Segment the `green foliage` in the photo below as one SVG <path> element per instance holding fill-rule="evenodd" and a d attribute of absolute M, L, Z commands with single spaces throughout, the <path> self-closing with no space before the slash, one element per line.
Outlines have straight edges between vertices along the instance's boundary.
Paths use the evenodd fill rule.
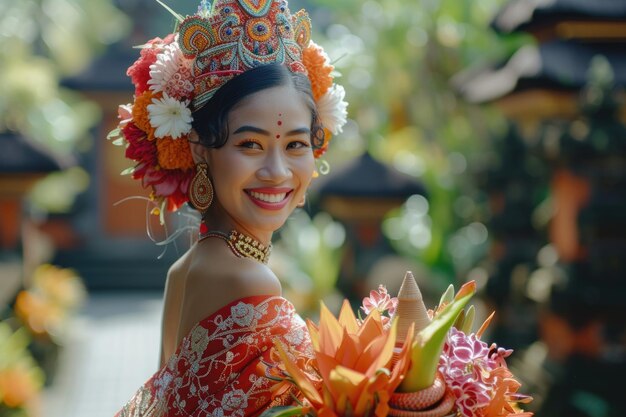
<path fill-rule="evenodd" d="M 492 0 L 481 2 L 450 0 L 427 0 L 416 2 L 403 0 L 375 1 L 345 1 L 317 0 L 331 11 L 333 23 L 325 29 L 326 39 L 320 39 L 342 77 L 340 82 L 346 87 L 350 116 L 356 123 L 347 125 L 345 133 L 337 140 L 366 148 L 374 155 L 422 181 L 429 193 L 427 211 L 418 220 L 409 204 L 390 216 L 391 225 L 403 225 L 404 236 L 389 237 L 398 252 L 428 266 L 451 281 L 455 274 L 464 273 L 486 246 L 481 238 L 478 244 L 468 240 L 466 235 L 476 228 L 464 229 L 481 218 L 479 207 L 474 201 L 484 197 L 475 191 L 470 173 L 471 167 L 484 162 L 486 151 L 490 145 L 489 133 L 505 125 L 499 115 L 464 103 L 452 90 L 451 80 L 456 74 L 470 66 L 500 59 L 509 55 L 526 39 L 513 36 L 502 42 L 488 29 L 489 20 L 504 1 Z M 332 144 L 328 156 L 329 163 L 346 156 L 346 150 L 337 144 Z"/>
<path fill-rule="evenodd" d="M 34 394 L 40 390 L 43 385 L 44 379 L 44 374 L 34 361 L 27 348 L 30 342 L 30 338 L 25 328 L 20 328 L 15 331 L 6 321 L 0 321 L 0 378 L 7 378 L 1 374 L 8 373 L 14 376 L 19 375 L 20 380 L 15 382 L 19 385 L 17 389 L 21 390 L 20 395 L 29 395 Z M 7 404 L 5 400 L 7 393 L 0 392 L 0 415 L 13 417 L 30 415 L 25 408 L 28 404 Z"/>
<path fill-rule="evenodd" d="M 93 127 L 100 117 L 97 105 L 58 85 L 62 77 L 78 73 L 86 67 L 97 53 L 103 51 L 106 45 L 122 38 L 130 28 L 130 21 L 113 4 L 111 0 L 21 0 L 0 2 L 0 85 L 0 131 L 13 131 L 37 141 L 53 152 L 61 155 L 85 149 L 90 145 L 89 129 Z"/>
<path fill-rule="evenodd" d="M 82 168 L 78 167 L 73 167 L 64 171 L 52 173 L 36 184 L 30 192 L 30 201 L 39 210 L 54 212 L 66 212 L 70 210 L 74 196 L 86 190 L 90 182 L 89 174 Z"/>
<path fill-rule="evenodd" d="M 289 218 L 280 232 L 280 240 L 273 246 L 272 269 L 277 271 L 281 279 L 287 284 L 289 292 L 298 292 L 287 297 L 296 303 L 302 303 L 297 310 L 317 310 L 320 300 L 333 293 L 339 273 L 342 248 L 345 238 L 345 232 L 341 224 L 332 220 L 328 214 L 323 212 L 318 214 L 312 219 L 303 211 L 297 211 Z"/>
<path fill-rule="evenodd" d="M 305 415 L 305 407 L 299 406 L 279 406 L 277 407 L 273 407 L 268 409 L 262 413 L 260 417 L 288 417 Z"/>

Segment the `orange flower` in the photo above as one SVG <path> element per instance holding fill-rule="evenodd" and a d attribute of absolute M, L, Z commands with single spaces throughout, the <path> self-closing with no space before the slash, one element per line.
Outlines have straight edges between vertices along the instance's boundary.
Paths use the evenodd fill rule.
<path fill-rule="evenodd" d="M 186 136 L 176 139 L 167 136 L 156 140 L 159 167 L 166 169 L 187 169 L 195 167 L 188 141 Z"/>
<path fill-rule="evenodd" d="M 41 378 L 37 374 L 36 369 L 31 369 L 23 364 L 19 363 L 11 366 L 0 371 L 0 404 L 4 403 L 10 408 L 15 408 L 24 406 L 29 402 L 36 398 L 41 385 Z"/>
<path fill-rule="evenodd" d="M 326 93 L 331 86 L 333 81 L 331 74 L 334 68 L 329 62 L 329 59 L 321 47 L 311 41 L 307 47 L 302 50 L 302 61 L 304 66 L 306 67 L 312 88 L 313 96 L 316 101 L 323 95 Z"/>
<path fill-rule="evenodd" d="M 281 345 L 276 346 L 287 371 L 319 417 L 337 417 L 347 415 L 355 417 L 375 416 L 380 417 L 386 416 L 389 410 L 388 400 L 401 381 L 409 365 L 409 350 L 413 337 L 413 329 L 411 328 L 404 344 L 398 353 L 396 363 L 392 365 L 397 328 L 397 321 L 393 322 L 389 332 L 384 329 L 379 311 L 373 311 L 360 326 L 349 303 L 345 300 L 337 320 L 322 302 L 319 328 L 309 321 L 308 325 L 317 364 L 322 380 L 321 390 L 316 389 L 315 381 L 306 375 L 287 355 Z"/>
<path fill-rule="evenodd" d="M 513 374 L 505 366 L 501 366 L 490 372 L 489 378 L 493 378 L 495 390 L 493 394 L 492 399 L 488 406 L 484 410 L 484 417 L 530 417 L 534 414 L 530 412 L 522 412 L 516 407 L 515 403 L 526 403 L 531 401 L 532 397 L 519 394 L 517 392 L 521 385 L 518 381 L 514 379 Z"/>
<path fill-rule="evenodd" d="M 147 106 L 152 103 L 152 99 L 155 98 L 151 90 L 146 90 L 140 95 L 135 97 L 135 101 L 132 108 L 133 123 L 147 134 L 149 140 L 154 140 L 154 133 L 155 129 L 150 125 L 149 114 L 147 110 Z"/>
<path fill-rule="evenodd" d="M 29 291 L 22 291 L 16 296 L 15 307 L 15 313 L 28 327 L 35 335 L 47 335 L 56 329 L 61 325 L 63 318 L 63 311 L 56 305 L 40 295 Z"/>

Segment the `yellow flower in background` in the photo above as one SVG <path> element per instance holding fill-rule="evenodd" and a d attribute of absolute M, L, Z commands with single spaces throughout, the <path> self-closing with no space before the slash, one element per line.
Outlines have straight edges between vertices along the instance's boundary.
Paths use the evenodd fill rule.
<path fill-rule="evenodd" d="M 45 264 L 40 266 L 35 270 L 33 278 L 33 290 L 42 294 L 51 302 L 64 309 L 76 309 L 82 304 L 86 296 L 86 291 L 80 277 L 72 269 L 62 269 L 49 264 Z"/>
<path fill-rule="evenodd" d="M 26 406 L 37 397 L 42 385 L 42 378 L 38 369 L 23 363 L 16 363 L 4 369 L 0 369 L 0 404 L 4 404 L 10 408 L 16 408 Z"/>
<path fill-rule="evenodd" d="M 357 320 L 347 300 L 345 300 L 337 320 L 322 302 L 319 327 L 310 321 L 307 322 L 315 355 L 316 363 L 322 379 L 321 390 L 316 389 L 316 381 L 311 380 L 288 356 L 281 345 L 276 346 L 287 371 L 319 417 L 336 417 L 348 415 L 355 417 L 386 416 L 389 410 L 388 401 L 391 395 L 400 383 L 409 365 L 409 348 L 413 340 L 413 328 L 411 328 L 401 349 L 395 349 L 397 326 L 395 320 L 389 330 L 385 330 L 380 313 L 375 309 L 360 325 Z"/>
<path fill-rule="evenodd" d="M 60 327 L 64 319 L 64 314 L 62 309 L 57 305 L 38 293 L 27 291 L 21 291 L 16 298 L 14 310 L 16 315 L 31 331 L 35 335 L 42 336 L 55 334 Z"/>

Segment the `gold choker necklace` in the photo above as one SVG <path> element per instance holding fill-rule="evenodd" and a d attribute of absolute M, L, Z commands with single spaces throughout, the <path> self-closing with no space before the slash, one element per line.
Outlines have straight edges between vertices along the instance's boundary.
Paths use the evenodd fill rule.
<path fill-rule="evenodd" d="M 258 261 L 264 264 L 268 263 L 271 250 L 271 244 L 267 247 L 253 238 L 235 230 L 233 230 L 228 234 L 218 231 L 202 231 L 199 236 L 199 242 L 210 237 L 216 237 L 225 241 L 236 256 L 248 258 Z"/>

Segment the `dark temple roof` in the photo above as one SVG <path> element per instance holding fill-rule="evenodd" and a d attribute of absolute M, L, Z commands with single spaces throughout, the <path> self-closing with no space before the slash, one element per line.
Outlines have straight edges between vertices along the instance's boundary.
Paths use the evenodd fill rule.
<path fill-rule="evenodd" d="M 139 56 L 140 52 L 138 49 L 133 49 L 128 47 L 123 44 L 117 44 L 108 48 L 104 54 L 99 56 L 93 60 L 86 70 L 79 74 L 62 80 L 61 84 L 66 87 L 81 91 L 106 91 L 115 92 L 134 91 L 130 78 L 126 75 L 126 71 Z"/>
<path fill-rule="evenodd" d="M 322 197 L 327 196 L 362 197 L 393 198 L 407 198 L 414 194 L 426 195 L 426 191 L 422 184 L 410 176 L 375 160 L 368 152 L 363 154 L 340 169 L 325 177 L 319 189 L 319 193 Z"/>
<path fill-rule="evenodd" d="M 617 43 L 595 44 L 578 43 L 573 41 L 556 40 L 537 45 L 529 45 L 520 49 L 507 61 L 499 65 L 465 70 L 454 77 L 452 83 L 457 92 L 470 102 L 483 103 L 496 100 L 514 92 L 536 88 L 558 90 L 578 90 L 586 84 L 591 60 L 598 55 L 604 56 L 612 67 L 615 77 L 614 81 L 617 86 L 626 87 L 626 54 L 624 54 L 624 46 Z"/>
<path fill-rule="evenodd" d="M 16 133 L 10 132 L 4 132 L 0 134 L 0 150 L 0 173 L 5 174 L 38 173 L 46 173 L 56 171 L 64 168 L 66 164 L 60 161 L 50 152 L 43 147 L 24 137 Z"/>
<path fill-rule="evenodd" d="M 523 31 L 528 31 L 535 27 L 548 26 L 558 21 L 569 20 L 596 21 L 600 20 L 613 21 L 626 20 L 626 0 L 514 0 L 504 5 L 492 21 L 492 28 L 502 34 Z"/>

